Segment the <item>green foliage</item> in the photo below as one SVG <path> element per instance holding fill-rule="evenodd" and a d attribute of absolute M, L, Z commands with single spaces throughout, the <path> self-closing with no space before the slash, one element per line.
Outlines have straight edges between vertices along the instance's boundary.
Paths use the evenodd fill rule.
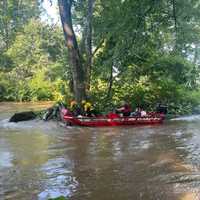
<path fill-rule="evenodd" d="M 51 200 L 67 200 L 67 198 L 66 198 L 62 196 L 60 197 L 48 199 Z"/>
<path fill-rule="evenodd" d="M 174 81 L 178 84 L 183 84 L 188 87 L 193 88 L 196 86 L 195 81 L 196 80 L 198 79 L 199 74 L 199 70 L 195 68 L 195 66 L 190 62 L 183 58 L 179 56 L 174 56 L 168 55 L 159 58 L 153 63 L 150 69 L 150 72 L 153 79 L 154 80 L 158 81 L 167 77 Z"/>
<path fill-rule="evenodd" d="M 151 1 L 147 0 L 137 1 L 127 0 L 123 1 L 119 0 L 110 0 L 112 1 L 99 0 L 95 8 L 94 19 L 94 40 L 97 45 L 104 39 L 103 44 L 97 53 L 94 60 L 93 77 L 92 84 L 96 85 L 91 92 L 105 105 L 107 101 L 119 104 L 121 100 L 127 100 L 132 104 L 133 108 L 140 105 L 148 109 L 154 109 L 156 103 L 160 102 L 168 105 L 171 113 L 189 113 L 196 106 L 200 103 L 196 95 L 191 95 L 199 86 L 199 56 L 198 58 L 200 29 L 199 22 L 200 17 L 199 8 L 200 4 L 193 1 L 189 1 L 176 0 L 175 8 L 172 1 Z M 112 90 L 110 100 L 107 95 L 111 74 L 110 68 L 113 67 Z M 104 89 L 99 90 L 94 88 L 99 88 L 103 81 Z"/>
<path fill-rule="evenodd" d="M 94 48 L 98 47 L 93 59 L 89 96 L 99 110 L 106 111 L 111 111 L 123 100 L 129 101 L 134 109 L 138 104 L 152 111 L 158 102 L 168 105 L 170 113 L 186 114 L 192 112 L 200 103 L 199 77 L 200 51 L 200 2 L 192 0 L 177 0 L 174 8 L 173 1 L 127 0 L 96 0 L 92 21 L 93 35 L 92 41 Z M 26 9 L 20 14 L 16 7 L 16 2 L 8 0 L 7 14 L 0 7 L 0 41 L 0 100 L 25 101 L 52 100 L 67 100 L 72 98 L 69 87 L 71 73 L 68 61 L 68 56 L 62 31 L 59 27 L 46 24 L 37 18 L 41 8 L 38 3 L 23 2 L 21 6 Z M 76 0 L 73 5 L 73 21 L 78 29 L 83 32 L 86 24 L 88 0 Z M 85 35 L 80 33 L 78 39 L 83 60 L 84 62 L 86 56 L 82 47 Z M 15 9 L 18 13 L 16 20 L 12 14 Z"/>
<path fill-rule="evenodd" d="M 132 105 L 133 109 L 140 105 L 146 109 L 151 110 L 155 110 L 155 105 L 159 102 L 168 105 L 170 113 L 174 113 L 181 114 L 191 113 L 194 107 L 198 105 L 200 101 L 197 97 L 199 93 L 198 91 L 194 92 L 198 87 L 199 71 L 192 63 L 184 59 L 179 56 L 173 56 L 168 55 L 152 60 L 143 63 L 143 68 L 141 65 L 140 69 L 137 65 L 131 65 L 127 66 L 126 70 L 116 73 L 113 79 L 112 96 L 109 100 L 107 97 L 107 82 L 109 81 L 104 78 L 107 76 L 101 76 L 101 73 L 99 73 L 99 81 L 93 80 L 96 87 L 92 88 L 93 95 L 97 97 L 95 101 L 99 99 L 102 105 L 97 106 L 102 109 L 109 106 L 107 106 L 107 102 L 111 102 L 115 105 L 110 105 L 110 107 L 116 107 L 123 100 L 129 101 Z M 103 78 L 103 82 L 101 81 Z"/>
<path fill-rule="evenodd" d="M 17 34 L 15 40 L 8 50 L 4 53 L 4 57 L 1 57 L 5 63 L 7 59 L 11 66 L 6 65 L 4 68 L 10 70 L 4 70 L 1 74 L 2 79 L 0 83 L 2 94 L 0 97 L 0 100 L 34 101 L 45 100 L 59 100 L 63 99 L 67 92 L 67 84 L 66 80 L 68 77 L 67 68 L 66 49 L 64 48 L 64 44 L 61 30 L 57 27 L 46 25 L 37 20 L 30 20 L 30 22 L 24 27 L 23 31 Z"/>
<path fill-rule="evenodd" d="M 21 30 L 29 21 L 30 19 L 39 17 L 41 11 L 39 1 L 25 0 L 27 1 L 13 0 L 3 0 L 1 1 L 0 2 L 0 50 L 0 56 L 3 51 L 8 49 L 14 40 L 17 32 Z"/>

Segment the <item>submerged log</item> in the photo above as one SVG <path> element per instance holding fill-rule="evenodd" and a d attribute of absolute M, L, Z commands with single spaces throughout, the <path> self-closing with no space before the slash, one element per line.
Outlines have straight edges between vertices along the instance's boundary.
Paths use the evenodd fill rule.
<path fill-rule="evenodd" d="M 34 112 L 30 111 L 25 112 L 16 113 L 10 118 L 9 122 L 13 122 L 26 121 L 35 119 L 37 116 Z"/>

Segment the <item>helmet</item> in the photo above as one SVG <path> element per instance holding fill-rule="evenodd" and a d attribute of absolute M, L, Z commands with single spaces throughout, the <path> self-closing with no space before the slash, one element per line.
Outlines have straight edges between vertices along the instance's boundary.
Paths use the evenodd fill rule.
<path fill-rule="evenodd" d="M 70 102 L 70 106 L 71 108 L 75 106 L 76 104 L 77 106 L 77 102 L 74 100 Z"/>
<path fill-rule="evenodd" d="M 84 104 L 86 103 L 86 100 L 82 100 L 81 103 Z"/>

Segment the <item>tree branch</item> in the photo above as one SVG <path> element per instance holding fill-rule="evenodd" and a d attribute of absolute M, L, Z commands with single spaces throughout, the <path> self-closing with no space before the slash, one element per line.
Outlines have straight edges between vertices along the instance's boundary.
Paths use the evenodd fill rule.
<path fill-rule="evenodd" d="M 104 39 L 102 39 L 95 49 L 92 54 L 92 57 L 94 57 L 97 52 L 102 46 L 104 42 Z"/>

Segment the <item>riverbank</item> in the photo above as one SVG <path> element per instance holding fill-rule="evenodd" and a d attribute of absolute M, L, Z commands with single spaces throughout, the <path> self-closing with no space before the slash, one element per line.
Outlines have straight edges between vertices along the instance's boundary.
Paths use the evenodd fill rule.
<path fill-rule="evenodd" d="M 26 111 L 29 109 L 30 110 L 41 110 L 52 106 L 55 102 L 53 101 L 39 101 L 37 102 L 0 102 L 0 108 L 1 112 L 15 111 L 17 110 Z"/>

